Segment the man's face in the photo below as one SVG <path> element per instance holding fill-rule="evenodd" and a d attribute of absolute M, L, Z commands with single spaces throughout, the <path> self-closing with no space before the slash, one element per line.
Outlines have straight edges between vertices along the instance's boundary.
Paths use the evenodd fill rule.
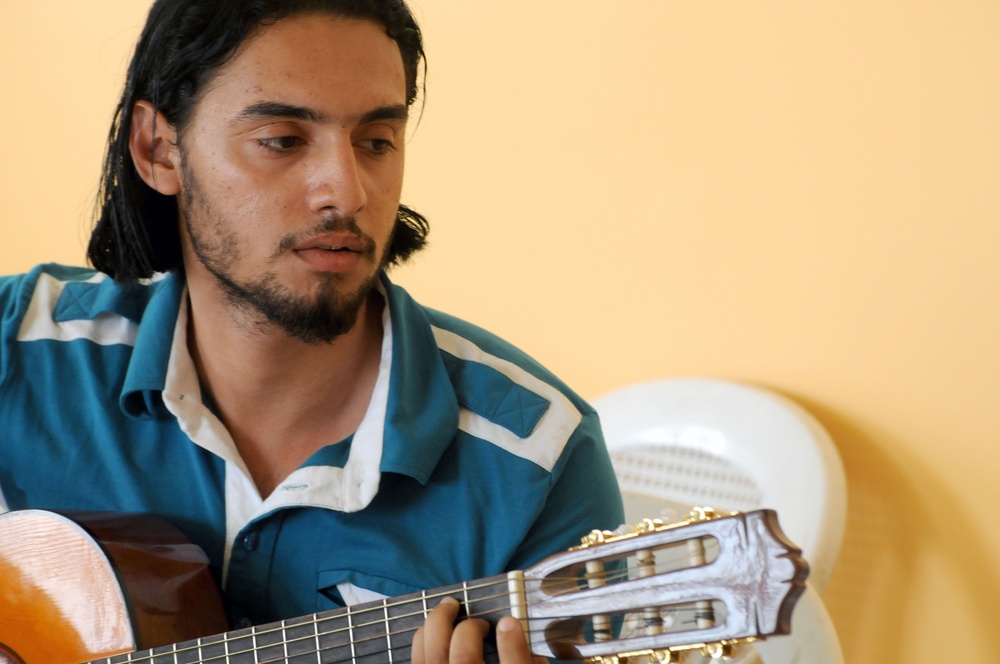
<path fill-rule="evenodd" d="M 203 284 L 222 292 L 230 303 L 258 320 L 261 314 L 290 334 L 308 342 L 329 341 L 351 328 L 376 279 L 393 231 L 402 186 L 406 116 L 404 68 L 398 47 L 377 23 L 317 15 L 284 18 L 247 39 L 232 60 L 208 83 L 179 141 L 182 166 L 181 190 L 178 197 L 185 264 L 192 293 Z"/>

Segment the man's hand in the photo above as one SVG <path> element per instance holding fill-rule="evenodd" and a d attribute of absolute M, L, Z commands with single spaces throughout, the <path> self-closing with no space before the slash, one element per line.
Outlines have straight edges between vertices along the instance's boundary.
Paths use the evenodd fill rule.
<path fill-rule="evenodd" d="M 415 634 L 412 646 L 412 664 L 483 664 L 483 641 L 489 630 L 489 624 L 484 620 L 472 618 L 455 623 L 459 610 L 459 602 L 452 598 L 445 598 L 430 613 L 425 623 Z M 496 631 L 498 653 L 501 664 L 547 664 L 545 658 L 532 656 L 520 622 L 507 615 L 498 623 Z"/>

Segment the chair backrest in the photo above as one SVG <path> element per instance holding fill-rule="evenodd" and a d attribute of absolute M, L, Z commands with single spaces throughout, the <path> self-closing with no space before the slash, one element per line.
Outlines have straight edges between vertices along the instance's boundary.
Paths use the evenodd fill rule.
<path fill-rule="evenodd" d="M 810 585 L 822 593 L 838 555 L 843 534 L 846 511 L 846 485 L 841 460 L 827 432 L 811 415 L 791 400 L 763 388 L 717 379 L 668 379 L 628 386 L 596 399 L 593 404 L 601 418 L 604 433 L 626 503 L 627 517 L 656 516 L 659 510 L 675 504 L 679 510 L 695 504 L 728 510 L 748 510 L 763 507 L 776 509 L 784 532 L 801 548 L 810 565 Z"/>

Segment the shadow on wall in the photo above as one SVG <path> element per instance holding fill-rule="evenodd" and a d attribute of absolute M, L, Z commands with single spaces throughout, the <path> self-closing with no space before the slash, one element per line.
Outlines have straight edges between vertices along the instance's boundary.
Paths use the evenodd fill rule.
<path fill-rule="evenodd" d="M 979 616 L 979 624 L 967 626 L 968 632 L 975 635 L 979 644 L 993 641 L 996 616 L 1000 615 L 1000 598 L 994 590 L 999 587 L 993 568 L 982 565 L 995 555 L 977 536 L 979 527 L 962 509 L 932 472 L 922 468 L 903 470 L 881 450 L 873 437 L 855 427 L 848 419 L 820 405 L 794 395 L 788 395 L 812 413 L 829 431 L 839 450 L 844 463 L 848 489 L 848 510 L 843 547 L 824 599 L 836 627 L 847 662 L 897 662 L 912 636 L 906 633 L 905 620 L 897 619 L 909 613 L 911 579 L 919 573 L 918 559 L 934 549 L 949 567 L 949 576 L 958 582 L 951 599 L 942 598 L 941 614 L 945 614 L 957 599 L 974 608 L 961 614 Z M 944 627 L 934 641 L 942 644 L 941 656 L 957 654 L 953 649 L 945 653 L 948 629 Z M 915 469 L 919 475 L 919 492 L 912 479 Z"/>

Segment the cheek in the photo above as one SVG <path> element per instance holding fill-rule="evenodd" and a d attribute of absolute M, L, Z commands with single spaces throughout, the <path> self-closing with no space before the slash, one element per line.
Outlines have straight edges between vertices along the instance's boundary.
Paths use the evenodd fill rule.
<path fill-rule="evenodd" d="M 198 171 L 198 189 L 209 202 L 214 216 L 220 217 L 239 234 L 263 231 L 269 219 L 273 225 L 279 220 L 281 214 L 290 207 L 287 199 L 280 194 L 281 187 L 275 178 L 261 176 L 228 160 L 217 160 Z"/>
<path fill-rule="evenodd" d="M 203 128 L 196 132 L 197 149 L 189 155 L 189 159 L 196 170 L 200 182 L 213 183 L 215 190 L 232 195 L 240 195 L 255 191 L 266 184 L 271 174 L 250 160 L 240 144 L 232 144 L 220 138 L 211 130 Z"/>
<path fill-rule="evenodd" d="M 393 210 L 393 215 L 400 201 L 403 181 L 403 170 L 401 162 L 398 166 L 393 166 L 378 174 L 378 176 L 372 180 L 372 190 L 375 191 L 380 207 Z"/>
<path fill-rule="evenodd" d="M 383 236 L 387 237 L 391 234 L 396 222 L 398 210 L 400 203 L 401 187 L 389 185 L 378 191 L 379 201 L 378 209 L 374 211 L 382 222 L 382 227 L 381 231 Z"/>

